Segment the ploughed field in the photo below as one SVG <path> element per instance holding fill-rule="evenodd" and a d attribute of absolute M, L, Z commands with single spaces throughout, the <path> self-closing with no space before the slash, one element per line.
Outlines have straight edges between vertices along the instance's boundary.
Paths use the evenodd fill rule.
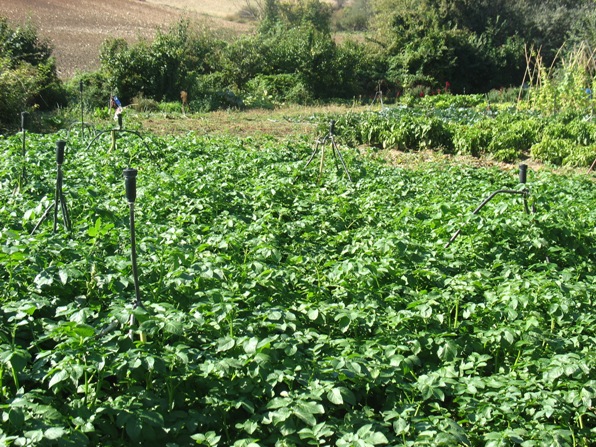
<path fill-rule="evenodd" d="M 134 41 L 140 38 L 151 38 L 158 27 L 165 28 L 183 18 L 197 19 L 207 27 L 222 27 L 229 30 L 239 31 L 246 29 L 244 25 L 227 20 L 227 16 L 234 15 L 236 3 L 229 0 L 223 0 L 219 2 L 207 1 L 156 0 L 152 1 L 132 0 L 1 0 L 0 5 L 0 16 L 6 17 L 13 23 L 21 23 L 30 19 L 38 31 L 39 36 L 50 41 L 57 61 L 60 77 L 67 78 L 76 73 L 97 69 L 99 65 L 99 53 L 101 45 L 107 38 L 116 37 Z"/>

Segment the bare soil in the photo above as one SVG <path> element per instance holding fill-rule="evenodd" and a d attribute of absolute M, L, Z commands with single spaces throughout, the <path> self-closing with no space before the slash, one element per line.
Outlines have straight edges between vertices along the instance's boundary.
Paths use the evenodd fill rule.
<path fill-rule="evenodd" d="M 233 5 L 241 6 L 237 0 L 67 0 L 0 0 L 0 17 L 6 17 L 14 27 L 29 20 L 35 25 L 40 37 L 49 41 L 52 46 L 60 77 L 66 80 L 78 72 L 94 70 L 99 67 L 99 53 L 101 45 L 108 38 L 123 38 L 129 41 L 136 41 L 141 38 L 152 38 L 158 28 L 164 29 L 182 19 L 195 19 L 203 26 L 210 28 L 224 28 L 238 32 L 244 32 L 248 26 L 225 19 L 235 12 Z"/>

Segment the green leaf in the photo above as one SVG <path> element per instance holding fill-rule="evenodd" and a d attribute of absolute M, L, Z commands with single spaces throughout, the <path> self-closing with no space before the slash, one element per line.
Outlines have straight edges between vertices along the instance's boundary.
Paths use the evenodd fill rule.
<path fill-rule="evenodd" d="M 235 341 L 233 338 L 229 337 L 224 337 L 217 340 L 217 351 L 220 352 L 227 351 L 231 349 L 235 346 Z"/>
<path fill-rule="evenodd" d="M 134 416 L 136 415 L 131 415 L 126 422 L 126 432 L 130 438 L 134 441 L 139 441 L 141 436 L 143 425 L 141 418 Z"/>
<path fill-rule="evenodd" d="M 60 269 L 58 273 L 61 282 L 64 286 L 68 281 L 68 273 L 66 270 L 62 269 Z"/>
<path fill-rule="evenodd" d="M 328 392 L 327 395 L 328 400 L 332 403 L 338 405 L 342 405 L 344 402 L 341 390 L 338 388 L 334 388 Z"/>
<path fill-rule="evenodd" d="M 66 380 L 69 376 L 68 372 L 62 369 L 57 372 L 53 374 L 48 385 L 49 388 L 51 389 L 57 385 L 58 384 Z"/>
<path fill-rule="evenodd" d="M 45 438 L 51 440 L 56 440 L 61 438 L 66 432 L 64 428 L 60 427 L 53 427 L 46 430 L 45 429 L 44 436 Z"/>
<path fill-rule="evenodd" d="M 299 402 L 293 410 L 294 414 L 299 418 L 309 425 L 314 426 L 316 423 L 316 418 L 312 415 L 319 414 L 324 414 L 324 407 L 321 405 L 314 402 Z"/>
<path fill-rule="evenodd" d="M 254 337 L 252 337 L 243 344 L 244 351 L 248 354 L 254 354 L 256 351 L 258 344 L 258 338 Z"/>

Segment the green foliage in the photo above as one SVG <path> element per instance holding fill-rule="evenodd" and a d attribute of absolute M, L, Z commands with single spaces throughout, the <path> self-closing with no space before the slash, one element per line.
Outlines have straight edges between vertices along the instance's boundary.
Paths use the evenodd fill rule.
<path fill-rule="evenodd" d="M 0 440 L 17 445 L 333 445 L 337 446 L 559 444 L 589 447 L 596 424 L 594 414 L 596 358 L 594 354 L 596 276 L 595 183 L 587 176 L 558 176 L 543 170 L 528 173 L 535 214 L 525 214 L 519 196 L 497 196 L 477 216 L 470 213 L 494 189 L 519 187 L 515 172 L 427 163 L 412 171 L 381 165 L 348 149 L 343 152 L 354 181 L 349 182 L 328 156 L 321 185 L 313 167 L 304 168 L 313 146 L 301 139 L 279 143 L 269 138 L 206 138 L 191 133 L 175 137 L 149 137 L 155 157 L 133 135 L 123 135 L 116 151 L 101 139 L 91 151 L 76 133 L 70 135 L 64 168 L 64 190 L 74 226 L 71 235 L 45 221 L 34 235 L 30 232 L 53 199 L 54 157 L 47 150 L 62 134 L 30 136 L 27 183 L 16 193 L 13 186 L 19 173 L 19 135 L 1 139 L 0 223 Z M 139 168 L 135 216 L 142 308 L 133 308 L 134 291 L 130 268 L 129 209 L 125 198 L 122 169 L 127 166 Z M 445 249 L 446 240 L 458 229 L 463 230 L 455 243 Z M 460 121 L 470 123 L 475 115 L 469 114 Z"/>
<path fill-rule="evenodd" d="M 196 29 L 189 22 L 181 21 L 166 32 L 159 31 L 151 42 L 143 40 L 136 44 L 130 44 L 122 39 L 109 39 L 104 42 L 100 51 L 101 70 L 105 74 L 110 90 L 127 103 L 139 94 L 155 100 L 177 100 L 181 90 L 188 90 L 194 85 L 196 77 L 213 72 L 212 66 L 217 63 L 217 53 L 222 44 L 211 36 Z"/>
<path fill-rule="evenodd" d="M 346 115 L 337 119 L 337 134 L 343 138 L 346 144 L 354 145 L 365 144 L 382 148 L 392 148 L 404 151 L 426 149 L 476 156 L 488 156 L 497 160 L 511 163 L 524 158 L 531 153 L 536 159 L 558 165 L 579 166 L 589 166 L 596 157 L 592 157 L 593 146 L 596 142 L 596 124 L 593 116 L 574 113 L 544 116 L 532 111 L 517 111 L 510 108 L 496 111 L 485 108 L 483 95 L 471 95 L 467 97 L 456 95 L 443 94 L 423 97 L 414 102 L 407 98 L 408 105 L 399 104 L 392 108 L 386 108 L 380 111 Z M 547 149 L 552 140 L 557 141 L 555 148 Z M 471 103 L 473 107 L 463 107 Z"/>
<path fill-rule="evenodd" d="M 52 51 L 48 42 L 42 40 L 38 37 L 36 28 L 31 22 L 27 22 L 20 26 L 13 27 L 5 17 L 0 17 L 0 53 L 5 58 L 9 59 L 14 67 L 22 63 L 25 63 L 31 66 L 37 66 L 48 62 L 51 56 Z"/>
<path fill-rule="evenodd" d="M 39 90 L 39 86 L 35 83 L 35 69 L 31 66 L 27 64 L 22 64 L 14 69 L 12 62 L 5 58 L 0 58 L 0 124 L 1 128 L 17 127 L 19 120 L 20 112 L 26 110 L 31 97 L 36 95 Z"/>
<path fill-rule="evenodd" d="M 65 90 L 57 75 L 55 62 L 51 55 L 51 48 L 49 44 L 38 37 L 35 27 L 28 22 L 21 26 L 12 27 L 6 18 L 0 17 L 0 129 L 14 129 L 18 124 L 19 112 L 31 109 L 49 110 L 66 104 L 66 97 Z"/>
<path fill-rule="evenodd" d="M 268 108 L 286 102 L 298 104 L 308 104 L 313 99 L 309 89 L 300 76 L 295 74 L 280 74 L 276 75 L 259 75 L 249 81 L 246 86 L 247 95 L 244 99 L 244 103 L 249 107 L 253 106 L 257 106 Z"/>
<path fill-rule="evenodd" d="M 278 27 L 290 28 L 298 26 L 308 26 L 312 27 L 318 31 L 329 34 L 331 30 L 332 7 L 328 3 L 318 0 L 299 0 L 295 1 L 277 0 L 265 0 L 263 8 L 263 14 L 260 25 L 260 32 L 265 34 Z"/>
<path fill-rule="evenodd" d="M 529 77 L 530 86 L 528 99 L 531 107 L 544 113 L 563 113 L 593 112 L 594 106 L 593 92 L 596 85 L 596 69 L 594 65 L 594 52 L 584 43 L 565 51 L 558 66 L 548 69 L 544 66 L 542 55 L 538 52 L 533 54 L 533 61 L 536 66 L 535 74 Z"/>
<path fill-rule="evenodd" d="M 337 30 L 344 31 L 364 31 L 368 30 L 370 21 L 372 16 L 372 8 L 369 0 L 354 0 L 339 10 L 334 15 L 334 26 Z"/>
<path fill-rule="evenodd" d="M 379 51 L 391 60 L 391 69 L 388 73 L 388 78 L 409 88 L 419 84 L 434 88 L 448 80 L 452 83 L 454 92 L 483 93 L 499 88 L 519 85 L 522 81 L 525 67 L 524 46 L 541 48 L 546 58 L 546 66 L 550 66 L 560 48 L 571 34 L 575 34 L 575 42 L 589 40 L 589 30 L 593 29 L 588 18 L 593 15 L 593 3 L 587 0 L 569 2 L 555 0 L 547 2 L 530 0 L 520 1 L 501 0 L 497 1 L 484 0 L 473 2 L 437 0 L 416 1 L 408 0 L 376 0 L 371 3 L 375 13 L 372 20 L 377 31 L 375 41 L 381 44 Z M 586 28 L 581 31 L 574 24 L 581 19 Z"/>

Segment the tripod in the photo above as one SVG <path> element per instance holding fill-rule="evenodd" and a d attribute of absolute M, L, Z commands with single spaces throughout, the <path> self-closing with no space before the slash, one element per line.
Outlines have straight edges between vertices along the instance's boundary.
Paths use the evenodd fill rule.
<path fill-rule="evenodd" d="M 322 139 L 317 139 L 315 147 L 305 167 L 308 167 L 316 155 L 319 150 L 319 147 L 321 147 L 321 155 L 319 171 L 318 182 L 320 182 L 321 177 L 323 168 L 325 152 L 325 143 L 330 142 L 333 154 L 337 166 L 337 159 L 339 159 L 346 174 L 351 183 L 352 180 L 345 163 L 342 155 L 335 141 L 334 134 L 335 120 L 330 120 L 330 126 L 329 131 Z"/>
<path fill-rule="evenodd" d="M 64 159 L 64 149 L 67 142 L 60 140 L 56 142 L 56 150 L 57 172 L 55 194 L 55 198 L 54 203 L 47 207 L 37 224 L 32 231 L 31 234 L 35 233 L 40 226 L 48 217 L 51 210 L 54 209 L 53 220 L 53 232 L 57 232 L 57 226 L 58 208 L 60 207 L 62 214 L 64 225 L 69 233 L 72 229 L 72 227 L 67 205 L 65 199 L 62 189 L 63 178 L 62 167 Z"/>
<path fill-rule="evenodd" d="M 377 90 L 375 93 L 375 95 L 371 104 L 371 108 L 378 99 L 379 101 L 382 109 L 383 107 L 383 93 L 381 87 L 381 81 L 379 81 L 377 85 Z"/>

